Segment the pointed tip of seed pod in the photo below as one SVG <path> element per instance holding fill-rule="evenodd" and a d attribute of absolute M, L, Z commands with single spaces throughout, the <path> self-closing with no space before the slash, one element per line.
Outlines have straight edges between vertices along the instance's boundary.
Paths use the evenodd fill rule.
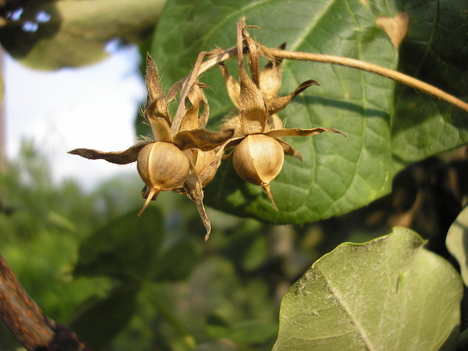
<path fill-rule="evenodd" d="M 208 240 L 210 236 L 211 231 L 208 231 L 205 236 L 204 239 L 205 242 L 208 241 Z"/>
<path fill-rule="evenodd" d="M 160 191 L 159 188 L 151 188 L 151 189 L 142 208 L 141 209 L 138 213 L 137 216 L 140 217 L 143 213 L 147 207 L 149 203 L 153 198 L 153 197 L 158 195 Z"/>
<path fill-rule="evenodd" d="M 267 194 L 274 207 L 276 211 L 279 211 L 277 206 L 272 195 L 270 191 L 270 185 L 269 183 L 267 184 L 262 185 L 263 188 Z"/>

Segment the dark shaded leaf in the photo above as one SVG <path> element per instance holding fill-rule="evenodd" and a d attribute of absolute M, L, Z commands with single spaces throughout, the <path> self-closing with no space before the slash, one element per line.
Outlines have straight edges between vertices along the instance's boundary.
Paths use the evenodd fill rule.
<path fill-rule="evenodd" d="M 82 244 L 79 254 L 79 259 L 75 269 L 75 275 L 97 276 L 104 275 L 126 281 L 132 281 L 141 282 L 151 278 L 152 271 L 164 234 L 164 223 L 161 213 L 156 208 L 148 207 L 144 216 L 137 217 L 138 211 L 133 211 L 116 219 L 86 239 Z"/>
<path fill-rule="evenodd" d="M 152 278 L 156 281 L 177 281 L 186 279 L 192 271 L 199 256 L 196 245 L 189 241 L 178 241 L 162 253 L 155 267 L 155 271 Z"/>
<path fill-rule="evenodd" d="M 123 284 L 116 288 L 105 298 L 99 301 L 79 315 L 71 324 L 71 328 L 91 345 L 94 349 L 99 350 L 109 345 L 116 335 L 127 325 L 134 313 L 136 308 L 136 296 L 141 287 L 139 284 Z"/>

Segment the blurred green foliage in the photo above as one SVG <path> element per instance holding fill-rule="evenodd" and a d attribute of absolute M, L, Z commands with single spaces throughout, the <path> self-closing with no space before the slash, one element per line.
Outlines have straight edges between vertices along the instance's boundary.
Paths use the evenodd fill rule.
<path fill-rule="evenodd" d="M 290 285 L 319 257 L 341 236 L 325 238 L 322 224 L 297 227 L 266 225 L 252 219 L 243 219 L 210 209 L 209 215 L 213 223 L 213 233 L 208 243 L 203 240 L 204 227 L 192 202 L 185 197 L 164 192 L 139 219 L 135 214 L 144 201 L 140 196 L 141 181 L 136 176 L 108 180 L 91 192 L 86 192 L 72 179 L 58 183 L 53 180 L 49 163 L 32 142 L 24 142 L 19 158 L 10 162 L 8 172 L 2 174 L 0 184 L 0 238 L 2 253 L 28 292 L 50 318 L 71 326 L 82 337 L 98 349 L 109 350 L 270 350 L 276 337 L 280 300 Z M 0 330 L 0 350 L 13 349 L 17 343 L 3 326 Z M 364 233 L 365 240 L 372 237 Z"/>
<path fill-rule="evenodd" d="M 135 212 L 143 203 L 139 193 L 142 182 L 135 177 L 111 179 L 90 193 L 84 192 L 74 180 L 54 182 L 48 162 L 32 142 L 24 142 L 18 159 L 10 163 L 8 172 L 2 174 L 0 184 L 0 221 L 2 253 L 28 292 L 50 318 L 71 326 L 86 340 L 99 349 L 118 350 L 186 350 L 197 346 L 201 350 L 219 349 L 219 342 L 229 349 L 236 345 L 244 349 L 270 350 L 277 332 L 277 318 L 280 298 L 290 284 L 318 255 L 294 248 L 295 231 L 289 226 L 276 227 L 264 225 L 252 219 L 241 219 L 209 209 L 214 225 L 213 236 L 206 244 L 203 240 L 204 229 L 193 203 L 184 196 L 164 192 L 140 219 Z M 14 349 L 16 342 L 3 327 L 0 331 L 0 349 Z"/>

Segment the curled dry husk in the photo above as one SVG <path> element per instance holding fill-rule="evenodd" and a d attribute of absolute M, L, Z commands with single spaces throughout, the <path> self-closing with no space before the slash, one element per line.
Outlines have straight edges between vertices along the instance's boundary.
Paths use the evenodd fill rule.
<path fill-rule="evenodd" d="M 277 113 L 285 108 L 292 99 L 310 86 L 319 86 L 320 84 L 313 80 L 308 80 L 299 85 L 294 91 L 285 96 L 277 96 L 282 81 L 282 61 L 269 55 L 268 50 L 252 39 L 247 31 L 248 26 L 243 22 L 238 22 L 237 27 L 237 54 L 239 83 L 232 77 L 223 63 L 219 65 L 226 84 L 229 96 L 238 109 L 238 115 L 234 116 L 223 125 L 221 130 L 234 129 L 234 138 L 225 148 L 234 147 L 234 151 L 228 154 L 224 158 L 232 157 L 235 171 L 244 180 L 263 187 L 276 210 L 278 210 L 269 188 L 270 183 L 279 173 L 283 165 L 284 155 L 290 155 L 302 161 L 301 154 L 290 145 L 281 139 L 281 137 L 310 136 L 322 133 L 326 131 L 345 135 L 334 128 L 284 129 Z M 259 70 L 259 55 L 266 56 L 270 61 L 263 70 Z M 250 78 L 245 69 L 243 55 L 246 46 L 249 59 Z M 285 43 L 279 48 L 284 49 Z"/>
<path fill-rule="evenodd" d="M 206 53 L 202 52 L 199 56 L 193 70 L 187 78 L 176 83 L 170 90 L 166 99 L 163 92 L 155 62 L 147 54 L 146 65 L 146 85 L 148 93 L 146 107 L 144 113 L 145 120 L 150 125 L 154 139 L 142 141 L 126 150 L 119 152 L 105 152 L 89 149 L 76 149 L 69 152 L 90 159 L 103 159 L 112 163 L 125 164 L 137 161 L 137 169 L 145 185 L 142 191 L 142 195 L 146 200 L 139 214 L 141 215 L 151 200 L 155 200 L 161 191 L 171 190 L 177 193 L 185 194 L 196 203 L 201 218 L 206 228 L 205 241 L 209 238 L 211 226 L 203 204 L 203 192 L 202 188 L 212 180 L 221 161 L 222 152 L 217 154 L 214 149 L 218 148 L 232 138 L 234 131 L 227 129 L 217 132 L 211 132 L 205 129 L 209 114 L 209 106 L 202 89 L 207 86 L 197 81 L 198 70 Z M 180 92 L 180 99 L 178 107 L 173 120 L 169 113 L 168 103 Z"/>

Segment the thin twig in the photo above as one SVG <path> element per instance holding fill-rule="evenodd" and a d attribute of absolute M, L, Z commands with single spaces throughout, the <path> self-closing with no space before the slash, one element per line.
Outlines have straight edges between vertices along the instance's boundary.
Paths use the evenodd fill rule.
<path fill-rule="evenodd" d="M 468 112 L 468 103 L 467 103 L 444 91 L 410 76 L 404 74 L 381 66 L 354 59 L 337 56 L 300 52 L 296 52 L 278 49 L 262 48 L 265 52 L 277 58 L 333 64 L 359 69 L 385 77 L 389 78 L 401 83 L 419 90 L 456 106 L 463 110 Z M 202 64 L 199 71 L 200 74 L 215 66 L 221 62 L 225 61 L 236 55 L 237 51 L 236 47 L 232 47 Z"/>

